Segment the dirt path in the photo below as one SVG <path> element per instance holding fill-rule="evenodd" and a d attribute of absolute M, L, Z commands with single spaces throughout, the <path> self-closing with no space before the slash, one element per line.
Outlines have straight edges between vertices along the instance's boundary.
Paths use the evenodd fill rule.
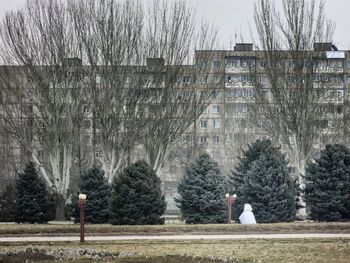
<path fill-rule="evenodd" d="M 92 241 L 135 240 L 204 240 L 217 239 L 226 240 L 249 239 L 288 239 L 311 238 L 343 238 L 350 239 L 350 234 L 346 234 L 318 233 L 310 233 L 308 234 L 250 234 L 228 235 L 162 235 L 140 236 L 136 235 L 128 236 L 86 236 L 85 239 L 87 241 Z M 23 237 L 0 237 L 0 243 L 9 242 L 44 242 L 67 241 L 80 241 L 79 236 L 27 236 Z"/>

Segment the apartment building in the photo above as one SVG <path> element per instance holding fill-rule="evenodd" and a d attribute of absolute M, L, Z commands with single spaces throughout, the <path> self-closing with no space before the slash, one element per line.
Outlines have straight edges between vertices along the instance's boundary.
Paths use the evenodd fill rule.
<path fill-rule="evenodd" d="M 251 112 L 255 105 L 256 89 L 255 85 L 258 83 L 264 96 L 271 97 L 271 88 L 265 67 L 264 56 L 261 51 L 253 50 L 253 44 L 237 44 L 233 50 L 197 51 L 198 52 L 213 52 L 213 58 L 210 66 L 210 73 L 220 78 L 220 85 L 216 88 L 214 96 L 199 118 L 189 130 L 182 137 L 182 141 L 187 144 L 194 145 L 201 151 L 207 151 L 220 165 L 222 170 L 226 175 L 233 168 L 240 153 L 247 145 L 258 139 L 271 137 L 264 127 L 266 119 L 251 119 Z M 324 93 L 318 102 L 320 110 L 319 119 L 315 124 L 317 128 L 317 133 L 312 146 L 312 154 L 316 154 L 325 145 L 329 143 L 342 143 L 350 146 L 350 51 L 339 51 L 330 43 L 316 43 L 311 53 L 317 54 L 316 74 L 314 74 L 313 84 L 315 88 L 322 86 Z M 176 184 L 180 177 L 174 177 L 174 168 L 169 172 L 170 178 L 164 177 L 165 188 L 171 197 L 176 195 Z M 289 148 L 278 141 L 289 158 L 293 160 Z M 288 52 L 284 52 L 287 54 L 285 59 L 286 67 L 292 68 L 292 60 L 288 58 Z M 291 160 L 292 165 L 291 170 L 295 171 Z M 291 144 L 295 143 L 291 137 Z"/>

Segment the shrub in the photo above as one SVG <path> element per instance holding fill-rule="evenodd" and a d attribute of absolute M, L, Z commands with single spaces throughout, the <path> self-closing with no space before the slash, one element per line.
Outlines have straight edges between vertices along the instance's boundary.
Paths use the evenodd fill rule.
<path fill-rule="evenodd" d="M 165 220 L 161 217 L 166 209 L 166 205 L 164 197 L 161 192 L 160 184 L 160 180 L 151 167 L 144 161 L 139 161 L 126 168 L 115 177 L 113 181 L 112 188 L 111 215 L 111 224 L 128 225 L 163 224 Z"/>
<path fill-rule="evenodd" d="M 227 213 L 225 204 L 226 184 L 225 178 L 221 173 L 217 163 L 211 159 L 209 155 L 203 154 L 193 163 L 186 168 L 185 174 L 178 186 L 178 192 L 180 196 L 176 200 L 184 218 L 188 224 L 196 224 L 219 223 L 226 222 Z"/>

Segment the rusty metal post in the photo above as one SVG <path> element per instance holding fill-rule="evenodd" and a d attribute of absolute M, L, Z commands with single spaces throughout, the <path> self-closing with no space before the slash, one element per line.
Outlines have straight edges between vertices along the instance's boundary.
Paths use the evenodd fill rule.
<path fill-rule="evenodd" d="M 85 216 L 84 212 L 85 212 L 86 199 L 86 195 L 82 194 L 80 194 L 79 197 L 80 216 L 80 242 L 83 243 L 84 243 L 85 239 Z"/>
<path fill-rule="evenodd" d="M 235 199 L 237 196 L 235 194 L 232 196 L 231 196 L 227 193 L 225 197 L 226 197 L 227 206 L 228 210 L 228 218 L 227 223 L 230 224 L 231 224 L 232 220 L 232 207 L 234 203 Z"/>

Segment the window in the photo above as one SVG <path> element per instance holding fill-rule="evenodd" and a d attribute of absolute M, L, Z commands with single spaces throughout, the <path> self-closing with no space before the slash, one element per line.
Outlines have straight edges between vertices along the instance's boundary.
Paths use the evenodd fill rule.
<path fill-rule="evenodd" d="M 183 79 L 183 83 L 187 83 L 186 84 L 190 83 L 190 76 L 184 76 Z"/>
<path fill-rule="evenodd" d="M 262 98 L 263 98 L 267 99 L 268 97 L 268 90 L 264 89 L 262 89 L 260 94 Z"/>
<path fill-rule="evenodd" d="M 220 157 L 220 156 L 219 152 L 214 152 L 216 151 L 212 152 L 212 157 L 214 160 L 218 160 Z"/>
<path fill-rule="evenodd" d="M 221 67 L 221 63 L 220 60 L 214 60 L 213 63 L 213 68 L 218 69 Z"/>
<path fill-rule="evenodd" d="M 96 77 L 95 82 L 96 80 L 96 84 L 100 84 L 101 82 L 101 76 L 97 74 Z"/>
<path fill-rule="evenodd" d="M 213 113 L 220 113 L 220 106 L 218 105 L 214 105 L 212 106 L 213 110 Z"/>
<path fill-rule="evenodd" d="M 288 68 L 292 69 L 293 67 L 294 69 L 294 62 L 290 60 L 286 62 L 288 63 L 287 64 Z"/>
<path fill-rule="evenodd" d="M 207 120 L 201 120 L 200 123 L 200 127 L 203 128 L 207 128 L 208 127 L 208 123 Z"/>
<path fill-rule="evenodd" d="M 333 90 L 329 91 L 328 95 L 330 99 L 331 98 L 338 98 L 343 97 L 343 93 L 344 93 L 342 89 L 338 89 L 340 90 Z"/>
<path fill-rule="evenodd" d="M 243 89 L 242 92 L 242 96 L 244 97 L 248 97 L 248 90 L 247 89 Z"/>
<path fill-rule="evenodd" d="M 214 82 L 216 83 L 220 83 L 222 79 L 222 76 L 218 75 L 215 75 L 214 78 Z"/>
<path fill-rule="evenodd" d="M 264 61 L 260 61 L 259 65 L 260 63 L 260 67 L 261 69 L 265 69 L 266 67 L 266 62 Z"/>
<path fill-rule="evenodd" d="M 261 75 L 260 78 L 260 82 L 264 84 L 268 83 L 267 82 L 267 76 L 265 75 Z"/>
<path fill-rule="evenodd" d="M 201 79 L 201 83 L 207 83 L 208 81 L 208 76 L 202 76 Z"/>
<path fill-rule="evenodd" d="M 235 107 L 235 112 L 247 112 L 247 105 L 243 104 L 236 104 Z"/>
<path fill-rule="evenodd" d="M 347 84 L 350 84 L 350 76 L 347 76 Z"/>
<path fill-rule="evenodd" d="M 202 114 L 208 114 L 209 110 L 208 112 L 208 107 L 206 107 L 202 109 Z"/>
<path fill-rule="evenodd" d="M 341 114 L 342 112 L 342 105 L 338 105 L 336 109 L 337 114 Z"/>
<path fill-rule="evenodd" d="M 337 63 L 338 65 L 337 61 L 329 61 L 329 67 L 333 68 L 337 67 Z"/>
<path fill-rule="evenodd" d="M 186 143 L 190 143 L 191 141 L 191 135 L 187 134 L 185 135 L 183 135 L 182 138 L 183 142 Z"/>
<path fill-rule="evenodd" d="M 350 61 L 347 61 L 347 69 L 350 69 Z"/>
<path fill-rule="evenodd" d="M 225 90 L 225 97 L 233 97 L 234 95 L 234 91 L 232 90 L 227 90 L 229 89 Z"/>
<path fill-rule="evenodd" d="M 200 143 L 207 143 L 207 136 L 200 136 Z"/>
<path fill-rule="evenodd" d="M 214 99 L 219 97 L 220 95 L 220 91 L 218 90 L 216 90 L 212 92 L 213 97 Z"/>
<path fill-rule="evenodd" d="M 43 142 L 44 141 L 44 137 L 43 136 L 39 136 L 38 138 L 39 142 Z"/>
<path fill-rule="evenodd" d="M 242 97 L 242 89 L 235 89 L 234 92 L 234 97 Z"/>
<path fill-rule="evenodd" d="M 202 61 L 201 63 L 201 67 L 202 69 L 206 69 L 208 66 L 208 61 Z"/>
<path fill-rule="evenodd" d="M 227 67 L 238 67 L 240 64 L 240 60 L 238 59 L 228 59 L 227 62 Z"/>
<path fill-rule="evenodd" d="M 219 129 L 221 126 L 221 120 L 213 120 L 213 128 L 215 129 Z"/>
<path fill-rule="evenodd" d="M 96 151 L 95 153 L 95 157 L 98 158 L 102 157 L 103 155 L 101 151 Z"/>
<path fill-rule="evenodd" d="M 311 65 L 311 62 L 309 61 L 304 61 L 304 67 L 305 69 L 309 69 Z"/>
<path fill-rule="evenodd" d="M 213 142 L 214 144 L 218 144 L 220 141 L 220 137 L 218 136 L 213 136 Z"/>
<path fill-rule="evenodd" d="M 242 75 L 241 77 L 241 81 L 244 82 L 251 82 L 252 80 L 251 76 L 247 75 Z"/>
<path fill-rule="evenodd" d="M 91 106 L 84 106 L 84 112 L 86 113 L 90 113 L 92 111 Z"/>
<path fill-rule="evenodd" d="M 29 84 L 34 82 L 33 78 L 29 75 L 27 75 L 26 78 L 26 82 Z"/>

